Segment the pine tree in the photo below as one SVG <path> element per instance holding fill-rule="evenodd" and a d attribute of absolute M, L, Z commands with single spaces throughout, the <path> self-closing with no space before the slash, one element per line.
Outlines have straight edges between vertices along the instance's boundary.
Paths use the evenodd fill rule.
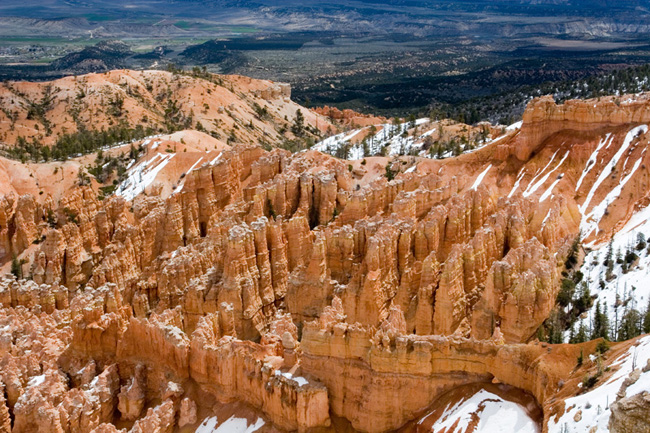
<path fill-rule="evenodd" d="M 646 333 L 650 333 L 650 298 L 643 319 L 643 332 Z"/>
<path fill-rule="evenodd" d="M 613 257 L 613 248 L 612 241 L 610 240 L 604 263 L 606 267 L 606 272 L 605 277 L 607 281 L 611 281 L 613 278 L 613 268 L 614 264 Z"/>
<path fill-rule="evenodd" d="M 387 164 L 385 168 L 385 177 L 389 180 L 387 181 L 391 181 L 393 180 L 395 176 L 395 172 L 391 169 L 390 164 Z"/>
<path fill-rule="evenodd" d="M 579 289 L 576 297 L 573 301 L 574 308 L 578 311 L 575 312 L 579 315 L 591 308 L 593 305 L 593 301 L 588 285 L 584 282 L 582 282 L 579 287 Z"/>
<path fill-rule="evenodd" d="M 547 341 L 552 344 L 559 344 L 563 343 L 563 332 L 564 328 L 560 319 L 558 310 L 554 309 L 545 323 L 546 324 L 547 334 L 548 338 Z"/>
<path fill-rule="evenodd" d="M 22 268 L 21 263 L 15 255 L 12 256 L 11 267 L 11 274 L 12 274 L 18 279 L 22 278 Z"/>
<path fill-rule="evenodd" d="M 560 290 L 558 293 L 556 301 L 560 306 L 564 307 L 568 306 L 571 302 L 575 291 L 575 283 L 569 278 L 564 278 L 562 281 Z"/>
<path fill-rule="evenodd" d="M 297 136 L 302 136 L 304 131 L 304 116 L 301 110 L 299 109 L 298 108 L 295 115 L 294 122 L 291 128 L 293 134 Z"/>
<path fill-rule="evenodd" d="M 623 316 L 621 320 L 620 326 L 617 333 L 618 341 L 623 341 L 628 340 L 637 336 L 641 334 L 642 328 L 642 317 L 640 313 L 635 309 L 629 309 Z"/>
<path fill-rule="evenodd" d="M 581 321 L 578 331 L 575 335 L 574 340 L 574 344 L 586 342 L 588 339 L 586 326 Z"/>
<path fill-rule="evenodd" d="M 597 302 L 593 320 L 593 326 L 591 338 L 592 339 L 602 338 L 609 339 L 609 324 L 607 314 L 607 309 L 606 305 L 603 312 L 601 309 L 600 302 Z"/>
<path fill-rule="evenodd" d="M 608 317 L 608 306 L 605 304 L 603 307 L 603 311 L 601 320 L 602 326 L 600 333 L 602 338 L 607 339 L 605 340 L 610 340 L 610 325 Z"/>

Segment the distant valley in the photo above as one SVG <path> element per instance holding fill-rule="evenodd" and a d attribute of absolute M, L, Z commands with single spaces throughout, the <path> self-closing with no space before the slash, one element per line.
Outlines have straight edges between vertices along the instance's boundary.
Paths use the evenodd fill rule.
<path fill-rule="evenodd" d="M 507 96 L 551 83 L 579 80 L 650 62 L 649 11 L 635 2 L 508 1 L 394 2 L 371 1 L 283 2 L 176 1 L 154 0 L 133 4 L 123 1 L 90 0 L 86 2 L 50 0 L 38 8 L 25 8 L 21 2 L 10 0 L 0 5 L 0 78 L 41 80 L 118 68 L 153 69 L 206 67 L 212 73 L 233 73 L 291 83 L 296 101 L 309 106 L 327 105 L 393 116 L 405 116 L 413 112 L 424 114 L 434 108 L 456 117 L 470 115 L 476 98 L 503 100 Z M 491 118 L 479 111 L 478 120 L 511 120 L 521 115 L 527 99 L 522 97 L 499 110 L 490 110 Z"/>

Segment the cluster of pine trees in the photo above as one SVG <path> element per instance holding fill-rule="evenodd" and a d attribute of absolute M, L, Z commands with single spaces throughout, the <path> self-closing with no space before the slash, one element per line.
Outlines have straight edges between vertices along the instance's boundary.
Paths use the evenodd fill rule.
<path fill-rule="evenodd" d="M 115 156 L 104 154 L 103 149 L 98 149 L 94 164 L 88 167 L 88 173 L 94 176 L 98 183 L 105 184 L 112 180 L 111 184 L 100 187 L 100 194 L 99 198 L 102 199 L 114 192 L 120 182 L 126 180 L 127 169 L 128 163 L 136 159 L 144 152 L 144 148 L 141 144 L 137 147 L 132 144 L 128 153 L 120 154 Z M 83 179 L 79 179 L 79 184 L 82 184 Z M 79 172 L 81 176 L 84 171 L 81 170 Z"/>
<path fill-rule="evenodd" d="M 563 339 L 564 332 L 572 327 L 582 315 L 592 307 L 594 300 L 584 279 L 584 274 L 577 268 L 580 243 L 578 236 L 572 244 L 565 263 L 565 270 L 563 273 L 563 277 L 556 301 L 556 307 L 551 312 L 548 318 L 538 331 L 538 338 L 543 341 L 547 341 L 554 344 L 564 343 Z"/>
<path fill-rule="evenodd" d="M 616 320 L 617 323 L 610 323 L 607 306 L 601 306 L 600 302 L 597 302 L 591 321 L 587 326 L 584 322 L 580 323 L 577 329 L 572 325 L 570 329 L 569 342 L 573 344 L 580 343 L 590 340 L 601 338 L 612 341 L 623 341 L 631 339 L 643 334 L 650 333 L 650 301 L 642 313 L 635 308 L 625 309 L 621 318 Z"/>
<path fill-rule="evenodd" d="M 99 130 L 91 130 L 83 129 L 77 132 L 65 134 L 59 137 L 53 146 L 44 146 L 36 137 L 30 141 L 20 136 L 15 146 L 3 148 L 3 152 L 9 157 L 22 161 L 45 162 L 52 160 L 64 161 L 74 156 L 91 153 L 103 148 L 112 146 L 118 143 L 139 140 L 155 133 L 152 129 L 137 125 L 134 129 L 122 124 Z"/>
<path fill-rule="evenodd" d="M 450 118 L 464 123 L 473 124 L 482 121 L 496 122 L 507 125 L 512 123 L 520 118 L 527 103 L 534 97 L 550 94 L 560 103 L 570 99 L 585 99 L 642 92 L 650 90 L 650 64 L 647 64 L 598 74 L 584 79 L 555 82 L 549 82 L 539 85 L 531 85 L 523 86 L 515 91 L 510 91 L 499 94 L 476 98 L 453 105 L 436 104 L 429 107 L 431 115 L 442 118 Z"/>
<path fill-rule="evenodd" d="M 592 309 L 595 299 L 592 295 L 581 271 L 576 268 L 579 242 L 576 238 L 565 264 L 566 268 L 556 302 L 556 307 L 539 331 L 538 336 L 542 340 L 554 343 L 564 343 L 564 331 L 569 331 L 569 343 L 581 343 L 592 339 L 603 338 L 610 341 L 625 341 L 645 333 L 650 333 L 650 299 L 642 310 L 636 305 L 633 294 L 634 286 L 629 292 L 625 290 L 622 295 L 617 292 L 614 305 L 609 306 L 597 301 L 594 310 L 589 319 L 583 320 L 584 313 Z M 615 279 L 618 271 L 623 274 L 629 272 L 636 264 L 640 255 L 650 254 L 650 248 L 643 233 L 639 233 L 635 243 L 627 246 L 625 251 L 614 251 L 611 241 L 603 261 L 604 268 L 603 277 L 599 283 L 602 289 Z M 613 323 L 610 319 L 609 308 L 614 308 Z M 591 263 L 592 267 L 600 263 Z"/>
<path fill-rule="evenodd" d="M 421 146 L 415 145 L 409 146 L 409 137 L 414 138 L 419 136 L 416 116 L 413 114 L 404 119 L 393 117 L 391 124 L 386 126 L 386 130 L 377 138 L 377 128 L 374 124 L 368 128 L 368 133 L 358 145 L 349 143 L 341 143 L 336 148 L 325 150 L 340 159 L 351 159 L 353 147 L 359 146 L 362 150 L 361 157 L 376 156 L 389 156 L 389 145 L 399 145 L 398 154 L 415 156 L 420 155 L 422 150 L 426 152 L 424 156 L 437 159 L 441 159 L 451 156 L 457 156 L 465 152 L 473 150 L 484 143 L 489 136 L 489 129 L 486 125 L 477 133 L 472 133 L 465 127 L 458 136 L 454 136 L 443 139 L 434 139 L 432 135 L 427 135 L 423 140 Z M 436 128 L 438 137 L 443 137 L 445 127 L 440 123 Z M 431 118 L 432 122 L 439 119 Z"/>

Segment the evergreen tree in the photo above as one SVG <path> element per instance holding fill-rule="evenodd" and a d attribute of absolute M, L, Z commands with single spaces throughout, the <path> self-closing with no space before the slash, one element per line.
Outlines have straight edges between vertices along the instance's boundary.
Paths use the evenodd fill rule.
<path fill-rule="evenodd" d="M 408 120 L 409 124 L 408 124 L 407 128 L 412 129 L 410 128 L 415 128 L 416 124 L 416 115 L 413 113 L 411 113 L 408 118 Z"/>
<path fill-rule="evenodd" d="M 591 339 L 604 338 L 609 340 L 609 324 L 607 314 L 607 309 L 606 305 L 603 312 L 601 308 L 599 300 L 596 305 L 596 310 L 594 314 L 592 332 Z"/>
<path fill-rule="evenodd" d="M 617 249 L 616 256 L 616 264 L 623 264 L 623 256 L 620 249 Z"/>
<path fill-rule="evenodd" d="M 582 282 L 579 287 L 579 289 L 576 297 L 573 301 L 574 308 L 578 311 L 575 312 L 579 315 L 591 308 L 593 305 L 593 301 L 588 285 L 584 282 Z"/>
<path fill-rule="evenodd" d="M 584 323 L 581 322 L 577 332 L 574 337 L 574 341 L 570 343 L 576 344 L 585 342 L 588 340 L 587 331 L 586 327 L 585 327 Z"/>
<path fill-rule="evenodd" d="M 640 251 L 641 250 L 645 249 L 647 244 L 645 235 L 643 233 L 639 232 L 637 236 L 637 242 L 636 249 Z"/>
<path fill-rule="evenodd" d="M 385 168 L 385 177 L 389 180 L 387 181 L 392 181 L 395 177 L 395 172 L 391 169 L 390 164 L 387 164 Z"/>
<path fill-rule="evenodd" d="M 650 333 L 650 298 L 643 319 L 643 332 L 646 333 Z"/>
<path fill-rule="evenodd" d="M 568 278 L 564 278 L 562 281 L 560 290 L 557 296 L 557 300 L 556 301 L 560 306 L 565 307 L 569 305 L 572 300 L 575 290 L 575 285 L 573 281 Z"/>
<path fill-rule="evenodd" d="M 613 248 L 612 241 L 610 240 L 604 263 L 606 267 L 606 272 L 605 277 L 607 281 L 611 281 L 612 278 L 613 280 L 613 269 L 614 265 L 613 256 Z"/>
<path fill-rule="evenodd" d="M 563 335 L 564 327 L 560 318 L 560 315 L 557 309 L 555 309 L 550 313 L 549 317 L 545 323 L 547 337 L 547 341 L 552 344 L 559 344 L 563 343 Z"/>
<path fill-rule="evenodd" d="M 624 341 L 636 337 L 641 334 L 642 328 L 642 317 L 640 313 L 635 309 L 629 309 L 623 316 L 618 330 L 617 335 L 619 341 Z"/>
<path fill-rule="evenodd" d="M 11 273 L 18 279 L 22 278 L 22 267 L 21 263 L 15 255 L 12 256 L 11 267 Z"/>
<path fill-rule="evenodd" d="M 299 109 L 298 108 L 295 115 L 294 122 L 291 128 L 292 129 L 292 133 L 297 136 L 302 136 L 304 132 L 304 116 L 301 110 Z"/>

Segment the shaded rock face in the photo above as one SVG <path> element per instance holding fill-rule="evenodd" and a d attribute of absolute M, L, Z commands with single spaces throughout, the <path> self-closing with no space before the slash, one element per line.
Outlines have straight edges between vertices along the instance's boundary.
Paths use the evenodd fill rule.
<path fill-rule="evenodd" d="M 609 430 L 613 433 L 626 433 L 647 431 L 650 430 L 650 421 L 647 416 L 650 412 L 650 395 L 647 391 L 630 397 L 622 398 L 611 405 L 611 416 L 609 424 Z"/>
<path fill-rule="evenodd" d="M 186 173 L 183 188 L 165 199 L 142 194 L 130 203 L 114 195 L 100 202 L 90 187 L 80 187 L 56 203 L 38 204 L 31 196 L 0 198 L 0 264 L 7 266 L 13 255 L 24 261 L 24 273 L 31 281 L 7 279 L 0 282 L 0 385 L 0 427 L 13 423 L 14 431 L 117 431 L 110 423 L 118 418 L 134 432 L 167 431 L 201 422 L 196 413 L 211 413 L 213 404 L 240 401 L 261 412 L 269 422 L 285 430 L 333 429 L 330 414 L 347 419 L 358 431 L 379 432 L 400 428 L 450 389 L 468 383 L 495 381 L 525 390 L 545 407 L 574 368 L 581 347 L 529 344 L 555 304 L 565 259 L 579 229 L 582 218 L 576 184 L 597 142 L 573 143 L 567 151 L 565 176 L 537 180 L 554 161 L 556 135 L 524 156 L 515 140 L 535 140 L 525 128 L 513 138 L 449 161 L 421 163 L 424 169 L 402 174 L 389 183 L 382 175 L 362 185 L 354 179 L 347 163 L 314 151 L 291 154 L 283 150 L 266 151 L 255 145 L 238 145 L 223 152 L 222 158 Z M 640 201 L 640 194 L 624 197 L 627 209 Z M 589 189 L 598 179 L 587 172 L 582 180 Z M 280 98 L 289 90 L 280 88 L 263 97 Z M 604 220 L 599 229 L 615 230 L 615 225 Z M 527 113 L 526 122 L 544 115 Z M 57 215 L 55 224 L 47 219 L 50 211 Z M 625 136 L 622 126 L 611 134 Z M 640 136 L 633 153 L 645 143 Z"/>

